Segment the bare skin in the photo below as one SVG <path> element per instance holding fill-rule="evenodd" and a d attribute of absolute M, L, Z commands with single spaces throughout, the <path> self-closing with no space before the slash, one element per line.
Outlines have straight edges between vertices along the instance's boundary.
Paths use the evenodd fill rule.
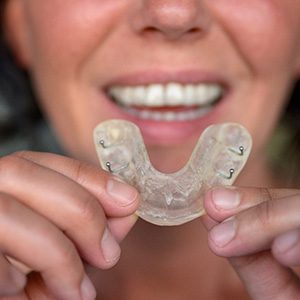
<path fill-rule="evenodd" d="M 70 158 L 46 153 L 23 152 L 10 155 L 0 159 L 0 291 L 1 299 L 76 299 L 118 299 L 248 299 L 247 292 L 253 299 L 297 299 L 300 295 L 300 282 L 291 271 L 291 267 L 300 266 L 299 245 L 299 190 L 286 189 L 274 179 L 265 158 L 265 148 L 275 127 L 293 82 L 300 74 L 300 2 L 292 0 L 251 1 L 223 0 L 214 1 L 188 0 L 73 1 L 7 0 L 5 15 L 5 35 L 19 63 L 29 71 L 41 106 L 66 152 Z M 135 85 L 175 82 L 182 83 L 212 82 L 224 85 L 224 96 L 209 114 L 195 121 L 179 122 L 147 122 L 138 117 L 133 120 L 141 127 L 153 164 L 168 172 L 178 169 L 186 160 L 199 134 L 211 123 L 234 121 L 246 126 L 254 138 L 254 149 L 247 166 L 236 183 L 239 188 L 227 190 L 222 188 L 208 192 L 204 199 L 207 214 L 203 219 L 204 227 L 200 219 L 179 227 L 163 228 L 151 225 L 137 219 L 133 212 L 138 208 L 139 196 L 134 188 L 120 182 L 99 168 L 92 140 L 92 129 L 101 120 L 119 117 L 132 120 L 130 116 L 110 100 L 105 91 L 111 84 Z M 239 186 L 254 186 L 276 187 L 280 189 L 243 188 Z M 292 241 L 293 248 L 284 249 Z"/>

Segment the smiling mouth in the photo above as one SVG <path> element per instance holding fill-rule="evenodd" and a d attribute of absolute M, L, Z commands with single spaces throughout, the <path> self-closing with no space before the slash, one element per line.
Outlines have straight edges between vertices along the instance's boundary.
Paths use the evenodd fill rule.
<path fill-rule="evenodd" d="M 109 98 L 128 114 L 140 119 L 158 121 L 188 121 L 197 119 L 202 117 L 209 113 L 220 100 L 223 96 L 225 92 L 224 86 L 218 83 L 200 83 L 186 84 L 172 82 L 164 84 L 154 84 L 129 86 L 123 85 L 112 85 L 107 90 L 107 94 Z"/>

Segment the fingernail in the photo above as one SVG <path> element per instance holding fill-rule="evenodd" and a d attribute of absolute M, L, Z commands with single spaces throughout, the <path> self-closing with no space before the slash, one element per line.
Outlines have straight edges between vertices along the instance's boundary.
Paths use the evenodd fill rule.
<path fill-rule="evenodd" d="M 115 262 L 119 259 L 121 251 L 119 245 L 109 230 L 106 228 L 103 235 L 102 239 L 101 244 L 103 255 L 106 261 L 106 262 L 111 263 Z"/>
<path fill-rule="evenodd" d="M 240 195 L 236 189 L 232 188 L 216 188 L 212 190 L 212 199 L 214 204 L 217 209 L 221 209 L 226 210 L 233 209 L 238 207 L 240 203 Z"/>
<path fill-rule="evenodd" d="M 81 296 L 83 300 L 92 300 L 96 299 L 96 292 L 95 288 L 92 283 L 90 279 L 89 279 L 87 275 L 84 275 L 84 277 L 82 281 L 80 289 L 81 293 Z"/>
<path fill-rule="evenodd" d="M 106 189 L 108 194 L 116 201 L 118 205 L 123 206 L 127 206 L 131 204 L 135 201 L 138 196 L 138 193 L 136 189 L 118 179 L 109 179 L 107 183 L 107 185 Z"/>
<path fill-rule="evenodd" d="M 227 245 L 235 236 L 236 235 L 236 231 L 235 220 L 232 218 L 224 222 L 217 225 L 211 230 L 209 234 L 212 241 L 219 247 L 223 247 Z"/>
<path fill-rule="evenodd" d="M 297 231 L 290 231 L 276 238 L 274 242 L 274 247 L 278 252 L 283 253 L 287 252 L 295 246 L 299 241 L 299 235 Z"/>

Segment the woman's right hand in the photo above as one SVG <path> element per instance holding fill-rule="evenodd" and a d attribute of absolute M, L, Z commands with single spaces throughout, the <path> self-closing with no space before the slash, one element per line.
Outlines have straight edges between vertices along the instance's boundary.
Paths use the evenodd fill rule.
<path fill-rule="evenodd" d="M 138 192 L 132 187 L 116 179 L 110 174 L 95 166 L 69 158 L 49 153 L 18 152 L 0 159 L 0 295 L 0 299 L 36 299 L 89 300 L 95 298 L 95 291 L 85 272 L 83 262 L 102 269 L 110 268 L 117 262 L 120 255 L 119 243 L 132 227 L 137 218 L 133 214 L 137 208 L 139 200 Z"/>

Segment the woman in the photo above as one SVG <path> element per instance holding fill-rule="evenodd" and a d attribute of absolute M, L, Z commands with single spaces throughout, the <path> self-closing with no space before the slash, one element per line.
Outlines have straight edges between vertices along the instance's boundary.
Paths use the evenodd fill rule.
<path fill-rule="evenodd" d="M 242 2 L 233 0 L 219 1 L 193 0 L 189 1 L 149 0 L 111 1 L 6 0 L 4 10 L 4 36 L 18 63 L 28 70 L 40 107 L 52 126 L 67 156 L 33 152 L 19 152 L 3 157 L 0 162 L 0 209 L 1 219 L 0 294 L 10 299 L 85 299 L 126 299 L 247 299 L 246 292 L 254 299 L 297 299 L 300 295 L 300 282 L 290 267 L 299 265 L 299 190 L 285 188 L 282 178 L 275 176 L 268 164 L 265 150 L 284 107 L 289 93 L 300 72 L 300 1 L 258 0 Z M 112 118 L 120 118 L 134 121 L 141 128 L 153 165 L 165 172 L 171 172 L 181 167 L 188 158 L 197 138 L 208 124 L 231 121 L 243 124 L 250 132 L 254 141 L 253 151 L 246 167 L 233 188 L 216 187 L 205 195 L 204 204 L 208 214 L 202 219 L 208 232 L 209 247 L 215 254 L 228 258 L 230 265 L 207 249 L 207 235 L 199 219 L 179 227 L 158 227 L 136 219 L 134 213 L 140 200 L 137 191 L 99 168 L 91 136 L 96 123 Z M 186 102 L 183 91 L 188 84 L 196 99 L 210 108 L 192 106 L 182 109 Z M 150 91 L 164 97 L 155 106 Z M 124 105 L 133 106 L 127 96 L 138 98 L 132 110 L 124 109 Z M 281 189 L 253 188 L 249 186 L 276 187 Z"/>

